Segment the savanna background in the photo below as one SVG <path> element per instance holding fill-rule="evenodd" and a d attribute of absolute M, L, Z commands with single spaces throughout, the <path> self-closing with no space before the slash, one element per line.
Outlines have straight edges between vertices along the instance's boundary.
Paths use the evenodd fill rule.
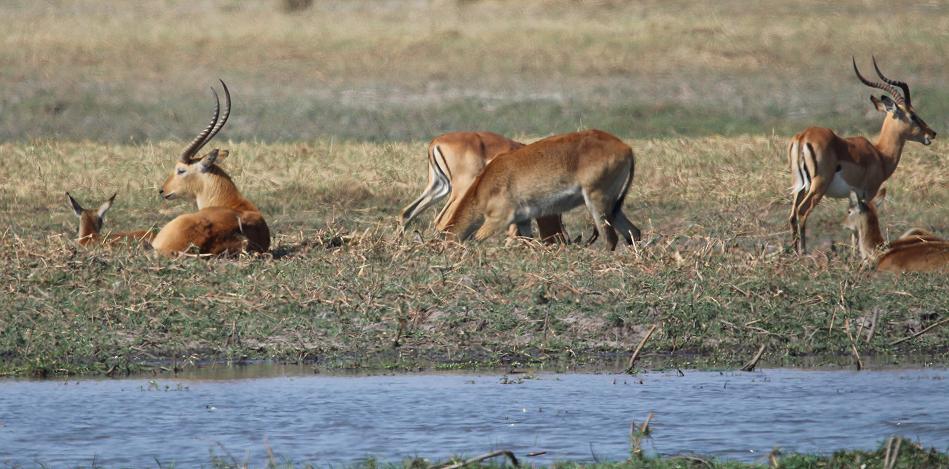
<path fill-rule="evenodd" d="M 125 373 L 145 368 L 169 370 L 213 360 L 307 361 L 321 368 L 413 369 L 487 366 L 624 367 L 625 357 L 652 324 L 661 324 L 643 351 L 643 366 L 738 366 L 763 344 L 766 365 L 848 365 L 854 360 L 848 330 L 864 362 L 946 364 L 949 328 L 938 328 L 912 340 L 892 345 L 948 315 L 949 285 L 944 275 L 874 276 L 853 255 L 842 223 L 846 201 L 823 201 L 808 224 L 812 252 L 802 257 L 786 252 L 790 178 L 784 153 L 788 137 L 810 125 L 828 126 L 846 134 L 875 135 L 882 120 L 850 67 L 852 54 L 869 77 L 874 53 L 885 73 L 910 84 L 916 110 L 940 135 L 931 147 L 908 143 L 880 216 L 890 238 L 915 225 L 949 236 L 949 192 L 945 132 L 949 127 L 949 5 L 943 2 L 870 1 L 700 2 L 661 1 L 319 0 L 296 10 L 288 2 L 220 0 L 131 2 L 9 0 L 0 5 L 0 263 L 0 373 L 43 376 L 60 373 Z M 549 246 L 501 238 L 461 246 L 442 240 L 430 229 L 430 214 L 400 238 L 397 213 L 426 185 L 426 142 L 443 131 L 487 129 L 526 141 L 583 128 L 600 128 L 624 138 L 637 152 L 637 173 L 625 210 L 644 231 L 643 244 L 611 253 L 579 246 Z M 224 167 L 265 214 L 275 237 L 272 255 L 225 260 L 168 260 L 129 248 L 81 249 L 74 241 L 77 220 L 66 204 L 66 189 L 90 208 L 118 192 L 106 229 L 158 228 L 194 204 L 160 201 L 156 189 L 170 172 L 179 150 L 206 124 L 213 106 L 208 89 L 220 77 L 230 85 L 235 103 L 228 125 L 211 145 L 233 150 Z M 567 218 L 570 233 L 586 232 L 587 216 L 578 209 Z"/>

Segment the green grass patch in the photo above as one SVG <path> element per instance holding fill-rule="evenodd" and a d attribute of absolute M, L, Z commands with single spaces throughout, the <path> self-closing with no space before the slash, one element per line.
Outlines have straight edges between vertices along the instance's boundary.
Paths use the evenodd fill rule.
<path fill-rule="evenodd" d="M 785 170 L 784 137 L 630 139 L 640 161 L 625 211 L 644 231 L 644 244 L 612 253 L 581 246 L 549 246 L 501 238 L 462 245 L 442 241 L 428 226 L 429 214 L 403 238 L 396 231 L 398 211 L 423 189 L 425 173 L 425 142 L 376 144 L 320 140 L 287 144 L 233 144 L 226 167 L 244 193 L 261 207 L 274 233 L 273 255 L 226 260 L 168 260 L 126 248 L 81 248 L 74 242 L 76 221 L 62 192 L 66 190 L 90 206 L 119 191 L 105 228 L 119 230 L 159 226 L 194 207 L 185 201 L 162 202 L 155 189 L 173 167 L 177 144 L 119 145 L 60 142 L 0 145 L 0 213 L 6 229 L 0 235 L 0 282 L 6 290 L 0 304 L 0 373 L 43 376 L 76 373 L 124 373 L 159 366 L 169 370 L 216 360 L 236 363 L 261 359 L 312 363 L 323 369 L 400 369 L 496 366 L 594 366 L 619 368 L 651 324 L 662 323 L 645 348 L 641 367 L 737 367 L 765 344 L 764 366 L 851 365 L 850 344 L 842 325 L 848 319 L 862 357 L 873 365 L 947 363 L 949 328 L 937 328 L 900 345 L 890 345 L 946 316 L 949 307 L 944 274 L 872 275 L 851 253 L 848 234 L 841 226 L 846 202 L 830 200 L 819 205 L 809 226 L 813 252 L 803 257 L 786 253 L 789 173 Z M 890 196 L 880 216 L 891 237 L 914 225 L 949 234 L 947 171 L 941 142 L 928 147 L 910 144 L 899 169 L 888 183 Z M 588 215 L 577 209 L 565 218 L 570 233 L 589 232 Z"/>

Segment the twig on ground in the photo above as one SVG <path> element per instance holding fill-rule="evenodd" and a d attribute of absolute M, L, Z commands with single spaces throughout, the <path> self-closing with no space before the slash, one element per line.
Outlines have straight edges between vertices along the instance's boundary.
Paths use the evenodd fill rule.
<path fill-rule="evenodd" d="M 863 366 L 859 353 L 856 347 L 854 338 L 850 330 L 850 323 L 849 318 L 844 320 L 844 328 L 850 341 L 851 349 L 853 355 L 855 360 L 855 364 L 857 371 L 862 370 Z"/>
<path fill-rule="evenodd" d="M 406 313 L 407 308 L 404 302 L 399 304 L 399 314 L 397 318 L 398 326 L 397 332 L 395 337 L 392 343 L 392 347 L 396 348 L 400 346 L 400 341 L 403 333 L 406 327 L 408 321 L 408 317 Z"/>
<path fill-rule="evenodd" d="M 628 374 L 632 374 L 635 364 L 638 359 L 640 353 L 645 344 L 654 332 L 658 327 L 660 323 L 656 323 L 649 329 L 643 338 L 634 350 L 627 364 L 625 371 Z"/>
<path fill-rule="evenodd" d="M 642 458 L 641 447 L 641 439 L 648 436 L 650 432 L 649 428 L 649 424 L 654 414 L 650 412 L 642 425 L 641 424 L 637 430 L 635 422 L 632 422 L 630 426 L 630 437 L 633 448 L 632 449 L 632 455 L 638 458 Z"/>
<path fill-rule="evenodd" d="M 871 321 L 871 325 L 867 334 L 865 341 L 866 343 L 870 343 L 874 335 L 877 324 L 880 314 L 880 310 L 876 309 L 872 317 Z"/>
<path fill-rule="evenodd" d="M 704 459 L 695 456 L 685 455 L 674 456 L 677 459 L 684 459 L 695 462 L 703 464 L 705 467 L 712 468 L 714 467 L 710 462 Z"/>
<path fill-rule="evenodd" d="M 751 372 L 755 369 L 766 347 L 763 343 L 751 360 L 741 367 L 741 371 Z"/>
<path fill-rule="evenodd" d="M 654 414 L 651 411 L 647 416 L 647 417 L 641 426 L 640 425 L 639 433 L 643 435 L 648 435 L 650 430 L 649 429 L 649 424 Z"/>
<path fill-rule="evenodd" d="M 437 469 L 457 469 L 472 464 L 488 459 L 503 455 L 508 458 L 513 466 L 519 467 L 519 462 L 512 452 L 507 450 L 498 450 L 475 457 L 461 462 L 437 467 Z"/>
<path fill-rule="evenodd" d="M 894 346 L 910 340 L 914 339 L 931 330 L 945 323 L 949 322 L 949 316 L 936 322 L 916 333 L 910 336 L 891 342 L 889 346 Z"/>
<path fill-rule="evenodd" d="M 895 468 L 899 454 L 902 438 L 898 437 L 890 437 L 887 442 L 884 460 L 884 469 L 891 469 Z M 895 445 L 893 444 L 895 439 Z"/>
<path fill-rule="evenodd" d="M 592 445 L 592 441 L 590 442 L 589 443 L 589 448 L 593 459 L 596 464 L 600 464 L 600 460 L 596 454 L 594 450 Z"/>

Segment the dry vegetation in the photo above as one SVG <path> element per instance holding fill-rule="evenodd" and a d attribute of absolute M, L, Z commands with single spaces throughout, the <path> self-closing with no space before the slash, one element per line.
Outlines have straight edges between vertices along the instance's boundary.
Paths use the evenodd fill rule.
<path fill-rule="evenodd" d="M 945 275 L 871 276 L 852 256 L 841 224 L 845 201 L 823 202 L 809 226 L 815 253 L 802 257 L 785 254 L 789 178 L 784 155 L 786 136 L 812 122 L 872 133 L 881 122 L 849 68 L 849 56 L 876 53 L 888 74 L 910 81 L 917 110 L 940 133 L 949 126 L 949 95 L 943 79 L 949 57 L 949 7 L 943 3 L 793 2 L 777 4 L 666 2 L 475 1 L 321 1 L 288 15 L 277 1 L 122 2 L 18 0 L 0 3 L 5 25 L 0 36 L 0 142 L 0 260 L 6 267 L 0 274 L 0 373 L 121 372 L 152 363 L 171 366 L 213 359 L 269 358 L 317 361 L 321 367 L 391 367 L 610 362 L 632 348 L 651 324 L 663 322 L 644 352 L 643 364 L 737 366 L 764 343 L 766 364 L 849 363 L 850 343 L 842 324 L 849 319 L 861 352 L 885 362 L 946 361 L 949 327 L 893 347 L 890 342 L 918 331 L 949 313 Z M 553 247 L 499 239 L 459 247 L 439 240 L 425 226 L 401 239 L 395 233 L 398 210 L 422 189 L 425 140 L 447 130 L 486 129 L 525 139 L 585 127 L 602 128 L 629 139 L 640 158 L 626 212 L 644 230 L 645 244 L 611 255 L 575 246 Z M 120 193 L 106 226 L 118 230 L 159 226 L 191 206 L 159 201 L 156 191 L 181 146 L 206 120 L 210 99 L 204 86 L 225 77 L 234 92 L 236 109 L 218 144 L 234 151 L 225 165 L 243 191 L 263 210 L 276 236 L 272 257 L 173 262 L 126 249 L 80 250 L 72 240 L 76 226 L 62 192 L 68 190 L 91 206 L 116 190 Z M 946 145 L 940 137 L 931 148 L 909 143 L 881 216 L 890 236 L 914 225 L 949 235 Z M 567 217 L 572 234 L 585 230 L 586 221 L 579 212 Z"/>
<path fill-rule="evenodd" d="M 880 362 L 944 361 L 949 329 L 937 329 L 897 347 L 889 343 L 920 330 L 949 312 L 945 275 L 871 276 L 851 255 L 842 226 L 845 201 L 826 201 L 814 216 L 815 253 L 802 257 L 785 253 L 787 196 L 782 139 L 758 137 L 631 140 L 640 155 L 639 171 L 625 211 L 644 229 L 644 246 L 611 254 L 578 246 L 554 247 L 501 239 L 461 246 L 438 240 L 426 226 L 400 239 L 395 232 L 398 209 L 423 186 L 425 142 L 382 144 L 315 142 L 283 145 L 234 143 L 226 166 L 245 193 L 259 204 L 276 234 L 273 257 L 171 262 L 127 249 L 82 251 L 72 240 L 76 222 L 61 191 L 92 201 L 120 192 L 106 225 L 117 230 L 160 225 L 191 205 L 159 201 L 155 188 L 171 167 L 177 145 L 172 143 L 126 146 L 80 143 L 1 144 L 0 205 L 9 224 L 2 238 L 3 286 L 9 294 L 0 306 L 0 349 L 7 372 L 122 371 L 150 362 L 192 363 L 208 359 L 269 358 L 318 361 L 321 367 L 485 366 L 512 363 L 601 364 L 622 359 L 651 324 L 663 322 L 645 350 L 645 365 L 739 366 L 761 344 L 767 345 L 764 364 L 849 363 L 849 342 L 842 324 L 849 319 L 864 357 L 875 355 Z M 943 145 L 909 147 L 900 170 L 889 184 L 890 197 L 882 216 L 890 234 L 918 225 L 949 234 L 945 209 L 949 195 Z M 587 221 L 578 210 L 567 219 L 572 234 L 587 230 Z"/>
<path fill-rule="evenodd" d="M 911 83 L 919 112 L 935 129 L 949 128 L 949 101 L 943 74 L 949 64 L 949 5 L 943 2 L 811 1 L 752 3 L 739 0 L 718 1 L 713 8 L 701 2 L 655 1 L 581 3 L 565 0 L 531 1 L 319 1 L 306 10 L 287 15 L 274 1 L 217 0 L 103 3 L 94 0 L 14 1 L 0 3 L 0 81 L 0 139 L 52 138 L 91 139 L 121 142 L 180 138 L 193 131 L 194 116 L 207 113 L 207 86 L 220 76 L 232 86 L 238 106 L 227 133 L 231 138 L 294 141 L 324 136 L 382 141 L 426 139 L 445 131 L 487 126 L 502 133 L 540 135 L 593 126 L 625 136 L 790 133 L 815 122 L 860 131 L 877 124 L 864 87 L 854 79 L 848 60 L 852 54 L 867 62 L 874 52 L 887 73 Z"/>

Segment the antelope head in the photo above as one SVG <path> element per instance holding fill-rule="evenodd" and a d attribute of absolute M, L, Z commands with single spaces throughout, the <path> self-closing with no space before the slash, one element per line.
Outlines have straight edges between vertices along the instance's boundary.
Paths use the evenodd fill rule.
<path fill-rule="evenodd" d="M 221 114 L 219 95 L 212 86 L 211 90 L 215 100 L 215 105 L 212 119 L 209 125 L 200 132 L 183 151 L 175 165 L 173 172 L 166 180 L 159 190 L 160 196 L 168 201 L 178 197 L 184 197 L 197 200 L 199 208 L 204 207 L 206 198 L 213 197 L 224 178 L 230 185 L 230 178 L 215 164 L 224 160 L 228 156 L 228 151 L 215 149 L 201 157 L 194 157 L 209 141 L 215 137 L 225 124 L 229 116 L 231 108 L 231 100 L 228 88 L 224 82 L 220 80 L 225 96 L 224 110 Z"/>
<path fill-rule="evenodd" d="M 85 244 L 97 237 L 102 228 L 105 214 L 111 207 L 117 194 L 114 194 L 96 210 L 88 209 L 84 209 L 67 191 L 66 194 L 74 212 L 80 221 L 78 235 L 80 244 Z"/>
<path fill-rule="evenodd" d="M 905 82 L 889 79 L 882 73 L 877 64 L 874 57 L 872 57 L 874 69 L 882 82 L 872 82 L 863 77 L 859 70 L 852 56 L 854 70 L 859 80 L 867 86 L 885 91 L 893 97 L 881 94 L 879 98 L 872 94 L 870 99 L 878 111 L 886 113 L 887 119 L 895 125 L 898 132 L 905 139 L 921 143 L 925 145 L 930 145 L 936 134 L 916 113 L 912 105 L 909 86 Z"/>
<path fill-rule="evenodd" d="M 863 225 L 872 212 L 873 209 L 853 191 L 851 191 L 849 197 L 849 202 L 847 216 L 844 222 L 844 227 L 855 232 L 862 230 Z"/>

